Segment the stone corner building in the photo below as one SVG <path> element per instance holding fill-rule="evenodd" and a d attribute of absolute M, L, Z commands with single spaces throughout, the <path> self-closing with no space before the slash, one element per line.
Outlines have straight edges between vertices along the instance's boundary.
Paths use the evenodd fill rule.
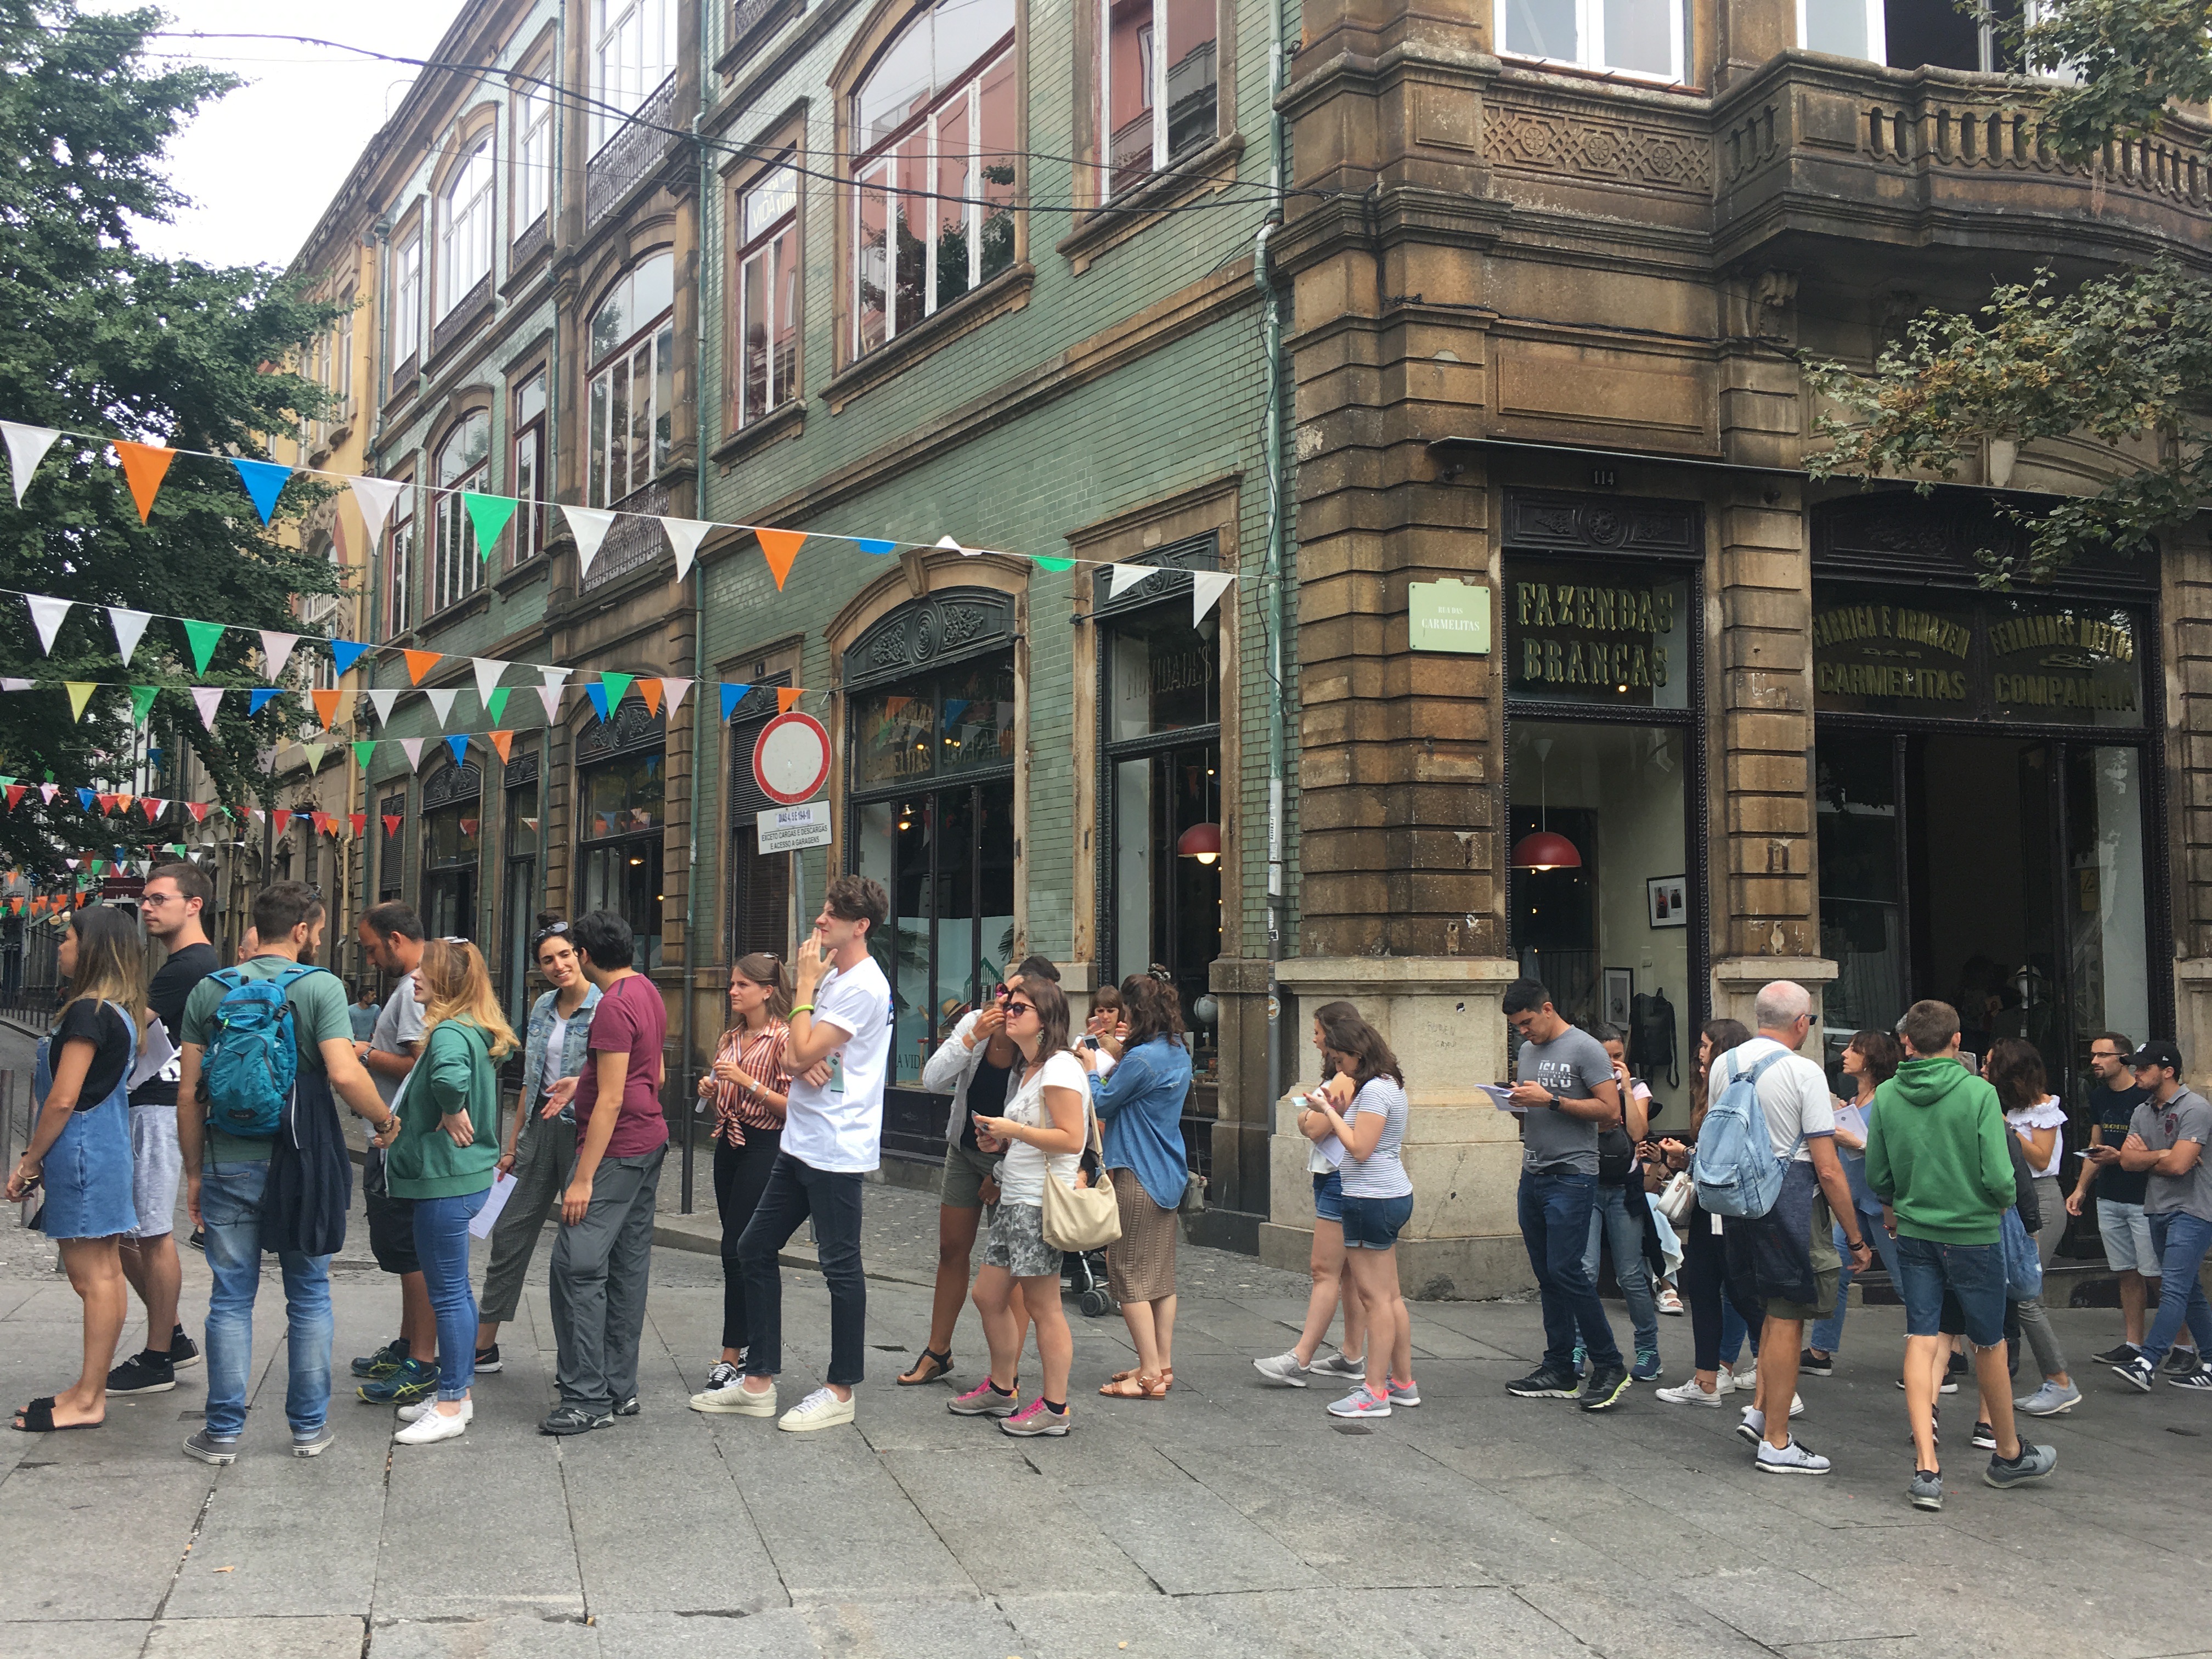
<path fill-rule="evenodd" d="M 1402 1254 L 1408 1289 L 1467 1296 L 1528 1282 L 1512 1206 L 1519 1152 L 1510 1123 L 1474 1091 L 1511 1065 L 1501 992 L 1521 972 L 1542 977 L 1569 1018 L 1620 1022 L 1660 1107 L 1656 1133 L 1685 1130 L 1699 1024 L 1748 1012 L 1765 981 L 1793 977 L 1822 999 L 1826 1060 L 1923 995 L 1960 1005 L 1970 1048 L 2023 1036 L 2076 1107 L 2094 1033 L 2177 1032 L 2195 1065 L 2212 1056 L 2212 897 L 2197 875 L 2206 831 L 2197 765 L 2209 550 L 2202 526 L 2178 526 L 2141 562 L 2082 564 L 2047 590 L 1981 592 L 1974 555 L 2012 532 L 1991 508 L 2087 487 L 2105 461 L 2085 446 L 1991 447 L 1978 471 L 1932 494 L 1813 483 L 1802 464 L 1818 443 L 1800 356 L 1864 363 L 1920 308 L 1960 307 L 2050 262 L 2069 276 L 2161 252 L 2202 263 L 2209 197 L 2203 122 L 2185 115 L 2162 139 L 2111 148 L 2096 171 L 2061 165 L 2000 76 L 1994 41 L 1942 0 L 1612 0 L 1612 4 L 1310 3 L 1284 100 L 1298 188 L 1275 255 L 1294 280 L 1301 825 L 1298 955 L 1280 974 L 1304 1006 L 1341 994 L 1370 1010 L 1399 1049 L 1413 1083 L 1416 1213 Z M 1493 630 L 1487 656 L 1414 648 L 1408 588 L 1447 580 L 1489 590 Z M 1304 1261 L 1305 1143 L 1278 1129 L 1267 1255 Z"/>

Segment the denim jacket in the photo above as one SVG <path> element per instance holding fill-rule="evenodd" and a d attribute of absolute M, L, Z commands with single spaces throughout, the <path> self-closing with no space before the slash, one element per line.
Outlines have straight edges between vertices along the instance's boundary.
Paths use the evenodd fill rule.
<path fill-rule="evenodd" d="M 537 1109 L 543 1101 L 546 1048 L 555 1023 L 557 991 L 550 990 L 540 996 L 532 1007 L 526 1030 L 522 1097 L 526 1123 L 537 1121 Z M 558 1073 L 563 1077 L 579 1075 L 586 1059 L 592 1012 L 602 996 L 599 987 L 588 984 L 585 999 L 568 1020 Z M 573 1109 L 562 1112 L 561 1120 L 574 1125 Z"/>

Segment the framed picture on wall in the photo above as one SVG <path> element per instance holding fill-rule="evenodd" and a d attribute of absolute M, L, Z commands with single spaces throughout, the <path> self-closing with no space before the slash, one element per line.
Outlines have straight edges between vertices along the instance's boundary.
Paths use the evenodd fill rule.
<path fill-rule="evenodd" d="M 1603 1018 L 1606 1023 L 1624 1032 L 1629 1029 L 1632 997 L 1632 970 L 1628 968 L 1608 968 L 1603 970 Z"/>
<path fill-rule="evenodd" d="M 1654 928 L 1686 927 L 1686 875 L 1676 875 L 1672 877 L 1649 878 L 1646 882 L 1650 926 Z"/>

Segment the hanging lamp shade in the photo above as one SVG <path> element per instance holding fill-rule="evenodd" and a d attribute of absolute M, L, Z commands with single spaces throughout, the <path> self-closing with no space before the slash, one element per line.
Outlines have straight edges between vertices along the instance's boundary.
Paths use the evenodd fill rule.
<path fill-rule="evenodd" d="M 1583 860 L 1572 842 L 1557 832 L 1542 830 L 1522 836 L 1511 849 L 1510 862 L 1513 868 L 1538 871 L 1562 868 L 1581 868 Z"/>
<path fill-rule="evenodd" d="M 1220 828 L 1218 823 L 1208 822 L 1192 825 L 1181 834 L 1176 847 L 1177 855 L 1194 857 L 1202 864 L 1210 865 L 1218 858 L 1222 849 Z"/>

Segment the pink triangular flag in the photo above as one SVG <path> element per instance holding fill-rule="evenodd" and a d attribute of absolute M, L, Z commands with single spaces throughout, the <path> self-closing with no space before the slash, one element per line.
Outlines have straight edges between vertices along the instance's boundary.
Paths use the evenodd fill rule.
<path fill-rule="evenodd" d="M 121 660 L 127 666 L 151 617 L 151 613 L 112 605 L 108 607 Z"/>
<path fill-rule="evenodd" d="M 419 763 L 426 740 L 420 738 L 409 738 L 398 739 L 400 746 L 409 761 L 411 770 L 419 771 Z"/>
<path fill-rule="evenodd" d="M 380 539 L 383 528 L 400 495 L 410 487 L 409 482 L 356 477 L 349 480 L 373 544 Z"/>
<path fill-rule="evenodd" d="M 661 681 L 665 707 L 671 715 L 674 713 L 694 683 L 693 679 L 663 677 Z"/>
<path fill-rule="evenodd" d="M 425 691 L 426 696 L 441 727 L 447 722 L 458 690 L 454 688 L 445 688 Z"/>
<path fill-rule="evenodd" d="M 663 516 L 661 522 L 676 556 L 678 580 L 682 580 L 687 576 L 699 546 L 705 535 L 714 527 L 714 523 Z"/>
<path fill-rule="evenodd" d="M 560 717 L 559 710 L 564 688 L 558 684 L 549 684 L 535 690 L 546 709 L 548 725 L 558 724 Z"/>
<path fill-rule="evenodd" d="M 212 730 L 217 709 L 224 692 L 224 687 L 193 687 L 191 695 L 205 728 Z"/>
<path fill-rule="evenodd" d="M 264 679 L 272 685 L 280 680 L 289 656 L 300 636 L 295 634 L 264 629 L 258 632 L 264 655 Z"/>

